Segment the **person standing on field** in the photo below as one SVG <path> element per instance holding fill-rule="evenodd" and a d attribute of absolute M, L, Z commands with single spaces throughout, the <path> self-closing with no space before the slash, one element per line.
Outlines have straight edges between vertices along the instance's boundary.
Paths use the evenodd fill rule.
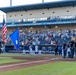
<path fill-rule="evenodd" d="M 67 47 L 66 43 L 64 43 L 63 46 L 63 58 L 65 58 L 66 57 Z"/>

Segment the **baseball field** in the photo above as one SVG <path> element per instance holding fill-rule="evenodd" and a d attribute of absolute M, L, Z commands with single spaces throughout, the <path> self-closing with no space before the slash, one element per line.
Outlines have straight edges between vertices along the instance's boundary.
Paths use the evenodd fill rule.
<path fill-rule="evenodd" d="M 56 56 L 52 54 L 53 55 L 49 54 L 51 55 L 30 55 L 16 54 L 1 54 L 0 57 L 0 75 L 76 75 L 76 60 L 74 57 L 73 59 L 65 58 L 65 59 L 60 56 Z"/>

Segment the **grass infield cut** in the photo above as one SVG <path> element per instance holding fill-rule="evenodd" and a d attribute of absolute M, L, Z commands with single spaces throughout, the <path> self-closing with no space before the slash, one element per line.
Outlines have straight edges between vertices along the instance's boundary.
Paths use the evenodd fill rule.
<path fill-rule="evenodd" d="M 14 59 L 10 57 L 0 57 L 0 64 L 6 64 L 19 62 L 23 62 L 25 60 Z"/>
<path fill-rule="evenodd" d="M 46 58 L 47 59 L 49 57 L 50 58 L 53 57 L 54 55 L 27 55 L 25 54 L 25 55 L 19 53 L 5 53 L 0 55 L 0 66 L 1 64 L 9 64 L 9 63 L 15 63 L 15 62 L 26 62 L 27 61 L 26 58 L 31 58 L 31 59 L 41 59 L 41 58 Z M 17 59 L 17 58 L 21 58 L 21 59 Z M 15 60 L 14 58 L 16 58 Z M 23 59 L 25 59 L 24 61 Z M 23 59 L 22 59 L 23 58 Z"/>
<path fill-rule="evenodd" d="M 55 63 L 51 63 L 37 66 L 27 68 L 15 70 L 6 72 L 4 72 L 2 73 L 1 71 L 0 75 L 76 75 L 76 62 L 53 62 Z"/>

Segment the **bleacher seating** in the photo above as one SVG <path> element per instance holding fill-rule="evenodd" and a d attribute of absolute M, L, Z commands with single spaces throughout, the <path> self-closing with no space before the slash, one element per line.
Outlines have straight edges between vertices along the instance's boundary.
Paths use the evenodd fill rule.
<path fill-rule="evenodd" d="M 41 23 L 43 26 L 43 23 L 47 24 L 48 23 L 56 23 L 54 24 L 61 22 L 59 23 L 63 22 L 61 23 L 66 22 L 64 23 L 69 22 L 71 22 L 72 23 L 76 21 L 76 17 L 75 16 L 71 17 L 73 16 L 66 16 L 66 19 L 63 15 L 62 17 L 60 16 L 61 17 L 58 16 L 54 17 L 48 17 L 50 18 L 47 17 L 46 21 L 45 19 L 41 20 L 36 20 L 38 19 L 34 20 L 36 19 L 30 21 L 26 20 L 28 21 L 20 20 L 22 21 L 16 21 L 18 20 L 14 21 L 16 20 L 7 21 L 6 25 L 7 23 L 7 26 L 11 26 L 9 25 L 14 26 L 12 25 L 16 26 L 15 25 L 17 26 L 21 24 L 27 24 L 28 26 L 28 24 L 32 25 L 36 23 L 37 25 L 37 23 Z M 0 23 L 1 26 L 3 24 L 1 23 Z"/>

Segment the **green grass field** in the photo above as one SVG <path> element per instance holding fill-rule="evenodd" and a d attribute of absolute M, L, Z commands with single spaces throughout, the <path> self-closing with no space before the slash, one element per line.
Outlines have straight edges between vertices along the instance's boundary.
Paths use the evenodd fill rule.
<path fill-rule="evenodd" d="M 27 54 L 29 55 L 25 55 L 17 53 L 16 54 L 12 53 L 13 54 L 9 53 L 7 54 L 1 54 L 0 57 L 0 64 L 5 64 L 17 62 L 24 62 L 25 61 L 26 62 L 28 60 L 15 59 L 13 59 L 13 57 L 17 57 L 28 58 L 26 57 L 30 58 L 34 58 L 38 59 L 36 58 L 46 57 L 46 58 L 50 56 L 51 57 L 53 55 L 31 55 Z"/>
<path fill-rule="evenodd" d="M 76 62 L 54 62 L 56 63 L 51 63 L 38 66 L 31 67 L 17 70 L 5 72 L 4 73 L 0 73 L 0 75 L 76 75 Z"/>
<path fill-rule="evenodd" d="M 23 62 L 25 60 L 13 59 L 10 57 L 0 57 L 0 64 L 5 64 L 17 62 Z"/>
<path fill-rule="evenodd" d="M 76 75 L 76 62 L 66 62 L 62 61 L 64 62 L 52 62 L 48 64 L 45 64 L 31 67 L 20 69 L 10 71 L 4 72 L 0 72 L 0 75 Z M 38 57 L 47 56 L 45 57 L 50 56 L 50 57 L 53 55 L 40 55 L 42 56 L 38 55 L 40 56 L 30 55 L 16 54 L 1 54 L 0 57 L 0 64 L 2 64 L 14 62 L 21 62 L 25 60 L 12 59 L 11 57 L 13 56 L 17 56 L 18 58 L 18 56 L 25 57 L 33 57 L 31 58 L 35 57 Z"/>
<path fill-rule="evenodd" d="M 15 56 L 28 57 L 35 57 L 33 56 L 37 57 L 41 57 L 46 56 L 44 57 L 49 56 L 55 56 L 51 54 L 46 54 L 38 55 L 34 55 L 26 54 L 28 55 L 24 54 L 26 55 L 18 53 L 13 54 L 15 53 L 9 53 L 11 54 L 7 53 L 5 54 L 1 54 L 0 56 L 3 57 L 1 56 L 6 57 L 10 57 Z"/>

